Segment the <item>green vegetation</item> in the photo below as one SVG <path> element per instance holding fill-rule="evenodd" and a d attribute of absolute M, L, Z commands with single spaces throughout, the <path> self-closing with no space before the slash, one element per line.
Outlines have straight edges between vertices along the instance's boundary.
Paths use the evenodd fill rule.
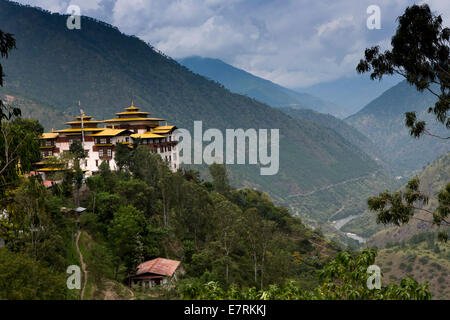
<path fill-rule="evenodd" d="M 370 275 L 366 272 L 369 265 L 371 265 L 375 262 L 376 252 L 373 248 L 369 250 L 365 250 L 360 254 L 355 256 L 347 252 L 342 252 L 338 254 L 337 258 L 326 265 L 319 275 L 323 284 L 313 290 L 307 290 L 299 288 L 294 282 L 289 282 L 283 286 L 273 285 L 266 290 L 262 290 L 258 291 L 253 288 L 249 288 L 242 290 L 234 286 L 224 290 L 217 282 L 210 282 L 203 284 L 197 282 L 184 284 L 181 288 L 181 296 L 185 299 L 231 299 L 252 300 L 263 299 L 267 300 L 272 299 L 293 300 L 297 299 L 306 300 L 330 300 L 339 299 L 352 300 L 375 299 L 414 300 L 426 300 L 431 298 L 430 294 L 428 290 L 428 284 L 420 285 L 414 279 L 410 277 L 402 279 L 399 284 L 391 284 L 384 286 L 379 290 L 370 290 L 367 286 L 367 281 Z"/>
<path fill-rule="evenodd" d="M 166 256 L 182 261 L 188 278 L 198 278 L 218 281 L 223 284 L 251 285 L 266 286 L 275 283 L 280 283 L 289 278 L 306 283 L 315 283 L 315 272 L 327 257 L 332 256 L 335 251 L 325 240 L 304 226 L 299 219 L 291 217 L 286 209 L 275 206 L 264 193 L 248 189 L 235 190 L 229 186 L 224 166 L 214 165 L 210 167 L 213 182 L 200 181 L 196 172 L 170 172 L 161 158 L 144 147 L 139 147 L 130 153 L 130 171 L 112 172 L 105 165 L 101 166 L 100 173 L 86 180 L 91 192 L 86 204 L 90 212 L 84 215 L 82 222 L 83 229 L 88 230 L 94 241 L 102 246 L 108 247 L 112 254 L 109 265 L 114 265 L 114 278 L 123 282 L 140 262 L 159 256 Z M 294 259 L 301 256 L 302 263 Z M 265 279 L 265 273 L 272 275 Z"/>

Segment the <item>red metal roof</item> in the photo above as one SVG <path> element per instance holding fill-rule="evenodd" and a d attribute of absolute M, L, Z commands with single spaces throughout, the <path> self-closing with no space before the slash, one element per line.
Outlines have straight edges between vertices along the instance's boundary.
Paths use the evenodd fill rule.
<path fill-rule="evenodd" d="M 140 275 L 150 273 L 167 276 L 172 276 L 180 264 L 180 261 L 178 261 L 162 258 L 155 258 L 157 259 L 150 260 L 142 263 L 138 266 L 138 270 L 136 275 Z"/>

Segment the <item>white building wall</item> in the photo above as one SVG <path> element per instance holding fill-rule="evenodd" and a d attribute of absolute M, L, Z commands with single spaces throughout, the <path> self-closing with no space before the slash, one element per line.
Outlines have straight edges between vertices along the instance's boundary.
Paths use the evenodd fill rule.
<path fill-rule="evenodd" d="M 82 169 L 88 170 L 87 176 L 99 170 L 99 167 L 103 160 L 99 156 L 99 151 L 92 151 L 95 144 L 95 140 L 93 141 L 84 141 L 84 149 L 88 151 L 88 157 L 82 160 L 80 164 Z M 157 153 L 161 156 L 163 160 L 167 159 L 170 170 L 174 172 L 178 170 L 179 166 L 178 145 L 172 146 L 170 151 L 162 152 L 161 148 L 157 148 Z M 121 142 L 127 142 L 131 143 L 132 141 L 131 137 L 127 136 L 118 136 L 114 137 L 111 137 L 111 144 L 115 145 Z M 61 154 L 65 151 L 69 151 L 70 147 L 70 142 L 57 142 L 55 147 L 59 148 Z M 115 153 L 113 150 L 111 160 L 109 160 L 109 165 L 111 170 L 117 170 L 117 165 L 114 159 Z M 171 136 L 171 141 L 176 141 L 176 136 L 173 132 Z M 170 141 L 167 137 L 165 141 Z"/>

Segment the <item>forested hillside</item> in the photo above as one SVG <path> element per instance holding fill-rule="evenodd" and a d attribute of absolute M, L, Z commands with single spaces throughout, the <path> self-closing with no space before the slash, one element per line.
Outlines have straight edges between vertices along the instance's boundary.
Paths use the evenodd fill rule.
<path fill-rule="evenodd" d="M 322 113 L 307 109 L 287 108 L 281 108 L 280 110 L 292 117 L 310 121 L 333 130 L 336 132 L 348 141 L 369 155 L 381 165 L 387 165 L 381 158 L 383 154 L 373 142 L 369 138 L 353 127 L 345 122 L 329 114 Z"/>
<path fill-rule="evenodd" d="M 0 88 L 0 98 L 11 106 L 21 108 L 22 116 L 25 118 L 39 119 L 42 125 L 49 131 L 52 129 L 61 129 L 65 128 L 65 122 L 73 119 L 72 116 L 57 109 L 47 104 L 25 96 L 4 88 Z"/>
<path fill-rule="evenodd" d="M 359 112 L 345 120 L 349 124 L 371 139 L 382 153 L 384 158 L 398 175 L 407 175 L 414 171 L 419 171 L 438 157 L 450 151 L 450 145 L 444 140 L 437 139 L 426 135 L 418 139 L 411 137 L 408 130 L 405 126 L 405 112 L 416 111 L 418 118 L 426 120 L 432 133 L 438 135 L 447 133 L 444 125 L 437 123 L 434 117 L 426 112 L 436 102 L 436 98 L 430 93 L 426 91 L 421 93 L 404 81 L 385 92 L 379 97 L 370 103 Z"/>

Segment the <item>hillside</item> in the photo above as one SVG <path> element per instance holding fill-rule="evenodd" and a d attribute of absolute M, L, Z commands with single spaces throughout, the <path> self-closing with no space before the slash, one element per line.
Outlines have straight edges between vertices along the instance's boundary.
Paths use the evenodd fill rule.
<path fill-rule="evenodd" d="M 448 284 L 450 281 L 450 245 L 437 242 L 434 238 L 436 234 L 430 233 L 421 233 L 406 243 L 391 246 L 387 248 L 379 250 L 376 263 L 381 269 L 383 276 L 382 280 L 383 284 L 389 284 L 407 276 L 411 276 L 418 281 L 422 283 L 427 282 L 430 284 L 430 288 L 432 295 L 432 299 L 438 300 L 442 299 L 446 300 L 450 299 L 450 291 Z"/>
<path fill-rule="evenodd" d="M 299 92 L 283 87 L 265 79 L 256 76 L 241 69 L 232 66 L 218 59 L 205 58 L 201 57 L 189 57 L 178 60 L 180 63 L 192 71 L 221 84 L 231 91 L 236 93 L 243 94 L 276 108 L 282 107 L 303 108 L 311 109 L 323 113 L 328 113 L 342 118 L 346 114 L 342 111 L 342 107 L 309 94 Z"/>
<path fill-rule="evenodd" d="M 385 92 L 366 106 L 359 112 L 344 120 L 349 124 L 371 139 L 375 144 L 383 153 L 383 158 L 386 159 L 397 175 L 409 175 L 414 171 L 420 170 L 429 163 L 445 153 L 450 151 L 450 143 L 436 138 L 425 136 L 419 139 L 415 139 L 409 135 L 408 129 L 404 126 L 405 118 L 405 112 L 412 111 L 416 111 L 419 119 L 426 120 L 429 126 L 429 130 L 435 134 L 440 135 L 445 135 L 447 131 L 443 125 L 437 123 L 427 111 L 430 106 L 434 105 L 435 99 L 433 95 L 427 92 L 421 93 L 403 81 Z"/>
<path fill-rule="evenodd" d="M 408 224 L 401 227 L 389 226 L 385 226 L 376 224 L 376 214 L 367 210 L 361 216 L 356 218 L 343 227 L 344 231 L 358 234 L 364 237 L 370 238 L 367 243 L 370 246 L 384 247 L 389 242 L 395 243 L 402 241 L 408 241 L 413 235 L 425 231 L 436 229 L 429 224 L 418 220 L 412 219 Z M 436 208 L 437 204 L 436 195 L 450 180 L 450 153 L 448 153 L 441 157 L 425 168 L 418 176 L 420 180 L 420 190 L 429 196 L 430 200 L 427 206 L 423 208 L 431 210 Z M 429 219 L 431 218 L 420 212 L 419 217 Z M 378 195 L 374 191 L 373 196 Z"/>
<path fill-rule="evenodd" d="M 335 117 L 329 114 L 325 114 L 307 109 L 285 108 L 281 108 L 282 111 L 291 117 L 311 121 L 315 123 L 326 127 L 335 131 L 345 139 L 362 150 L 376 160 L 379 164 L 383 164 L 383 160 L 381 158 L 382 153 L 372 141 L 346 122 Z"/>
<path fill-rule="evenodd" d="M 109 117 L 131 103 L 131 99 L 144 110 L 165 118 L 179 127 L 191 129 L 195 120 L 203 120 L 203 128 L 280 128 L 280 170 L 277 176 L 260 176 L 258 167 L 238 166 L 231 171 L 237 186 L 244 185 L 264 190 L 277 200 L 288 194 L 306 191 L 371 173 L 376 169 L 377 164 L 350 143 L 326 128 L 307 121 L 291 118 L 279 111 L 248 97 L 232 93 L 218 84 L 193 73 L 173 60 L 157 52 L 149 45 L 135 37 L 122 34 L 117 28 L 83 16 L 81 30 L 67 30 L 64 16 L 0 0 L 0 29 L 13 33 L 17 40 L 17 48 L 4 63 L 7 89 L 49 105 L 66 114 L 79 114 L 77 103 L 80 99 L 85 112 L 99 119 Z"/>
<path fill-rule="evenodd" d="M 49 105 L 27 97 L 5 88 L 0 88 L 0 98 L 9 105 L 20 108 L 22 113 L 22 117 L 38 119 L 47 131 L 54 129 L 64 129 L 64 122 L 69 121 L 73 118 L 69 115 Z"/>

